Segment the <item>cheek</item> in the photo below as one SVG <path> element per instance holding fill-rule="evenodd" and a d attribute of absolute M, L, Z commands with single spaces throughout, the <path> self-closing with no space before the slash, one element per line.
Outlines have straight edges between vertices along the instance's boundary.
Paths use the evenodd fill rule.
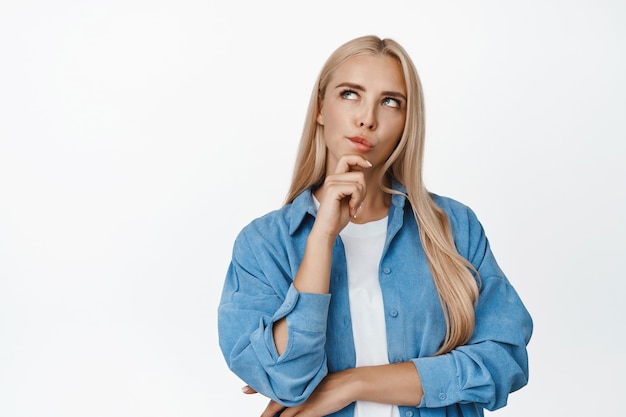
<path fill-rule="evenodd" d="M 326 97 L 320 104 L 320 109 L 316 119 L 319 124 L 327 127 L 332 124 L 336 124 L 338 119 L 346 116 L 342 114 L 344 110 L 339 103 Z"/>
<path fill-rule="evenodd" d="M 336 111 L 332 106 L 325 106 L 318 116 L 318 122 L 322 125 L 327 129 L 331 129 L 339 124 L 341 120 L 345 118 L 345 116 Z"/>
<path fill-rule="evenodd" d="M 399 123 L 389 130 L 389 143 L 387 149 L 389 152 L 393 151 L 399 143 L 404 130 L 404 124 L 403 120 L 402 123 Z"/>
<path fill-rule="evenodd" d="M 404 131 L 405 127 L 406 120 L 406 116 L 404 115 L 402 115 L 402 116 L 398 122 L 397 129 L 398 129 L 397 134 L 398 140 L 402 135 Z"/>
<path fill-rule="evenodd" d="M 396 148 L 400 141 L 400 135 L 398 135 L 395 140 L 390 141 L 389 144 L 388 150 L 387 150 L 389 154 Z"/>
<path fill-rule="evenodd" d="M 397 142 L 401 136 L 404 130 L 405 124 L 405 117 L 399 117 L 395 118 L 390 118 L 388 126 L 389 127 L 388 132 L 389 136 L 395 138 Z"/>

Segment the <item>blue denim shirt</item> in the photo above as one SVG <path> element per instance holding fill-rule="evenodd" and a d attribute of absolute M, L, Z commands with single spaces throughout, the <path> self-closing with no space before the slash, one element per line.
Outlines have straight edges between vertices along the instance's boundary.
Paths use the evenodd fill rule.
<path fill-rule="evenodd" d="M 434 195 L 435 201 L 448 215 L 458 252 L 473 264 L 480 274 L 480 295 L 475 309 L 476 325 L 471 341 L 447 354 L 434 356 L 446 333 L 446 324 L 441 305 L 417 230 L 417 225 L 411 208 L 403 195 L 393 195 L 389 213 L 386 241 L 379 268 L 379 278 L 383 296 L 389 363 L 412 361 L 419 372 L 424 391 L 421 403 L 415 407 L 400 407 L 400 416 L 483 416 L 483 407 L 492 410 L 505 406 L 509 393 L 525 386 L 528 378 L 527 346 L 532 332 L 532 320 L 518 295 L 497 264 L 482 227 L 471 209 L 452 199 Z M 348 297 L 346 260 L 340 237 L 334 245 L 329 294 L 299 293 L 292 284 L 304 253 L 307 238 L 315 220 L 316 208 L 310 190 L 302 193 L 290 204 L 253 221 L 243 229 L 236 239 L 218 311 L 218 327 L 221 350 L 231 370 L 258 392 L 287 406 L 299 405 L 308 397 L 325 375 L 356 366 Z M 288 346 L 281 356 L 277 353 L 272 334 L 272 324 L 285 316 L 289 327 Z M 353 404 L 332 416 L 353 416 Z"/>

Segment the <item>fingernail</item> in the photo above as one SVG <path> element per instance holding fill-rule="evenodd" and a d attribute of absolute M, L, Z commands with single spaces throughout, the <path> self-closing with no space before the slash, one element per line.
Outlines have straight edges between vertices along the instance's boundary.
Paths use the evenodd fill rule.
<path fill-rule="evenodd" d="M 371 167 L 373 166 L 371 162 L 367 160 L 365 160 L 367 164 Z"/>
<path fill-rule="evenodd" d="M 242 387 L 241 389 L 243 393 L 249 393 L 250 391 L 250 387 L 246 385 L 247 386 Z"/>

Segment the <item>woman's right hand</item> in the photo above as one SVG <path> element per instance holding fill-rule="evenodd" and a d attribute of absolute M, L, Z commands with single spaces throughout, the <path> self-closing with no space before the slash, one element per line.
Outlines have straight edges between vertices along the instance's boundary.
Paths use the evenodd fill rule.
<path fill-rule="evenodd" d="M 325 294 L 329 292 L 333 245 L 339 233 L 356 214 L 365 197 L 366 189 L 365 175 L 361 170 L 371 168 L 371 163 L 359 155 L 345 155 L 340 158 L 333 174 L 327 176 L 323 184 L 316 194 L 320 203 L 315 222 L 308 238 L 303 258 L 293 283 L 298 292 Z M 282 355 L 287 348 L 288 340 L 288 327 L 286 317 L 274 322 L 273 331 L 274 341 L 278 354 Z"/>
<path fill-rule="evenodd" d="M 320 203 L 315 223 L 311 233 L 318 233 L 334 241 L 338 234 L 347 224 L 351 218 L 355 218 L 366 194 L 366 184 L 363 170 L 371 168 L 372 164 L 360 155 L 344 155 L 339 160 L 333 174 L 327 176 L 322 186 L 317 193 L 317 197 Z"/>

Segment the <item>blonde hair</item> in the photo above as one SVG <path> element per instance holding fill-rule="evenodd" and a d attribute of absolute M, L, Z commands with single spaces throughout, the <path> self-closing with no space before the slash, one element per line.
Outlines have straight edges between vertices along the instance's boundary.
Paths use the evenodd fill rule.
<path fill-rule="evenodd" d="M 472 265 L 458 253 L 455 246 L 450 225 L 447 216 L 436 204 L 424 185 L 422 171 L 425 133 L 424 124 L 424 101 L 420 80 L 414 65 L 407 53 L 398 43 L 390 39 L 381 39 L 375 36 L 364 36 L 347 42 L 332 53 L 321 70 L 312 93 L 298 151 L 291 185 L 286 200 L 286 205 L 307 188 L 320 186 L 325 179 L 326 167 L 326 149 L 323 139 L 322 132 L 316 120 L 327 86 L 336 69 L 349 59 L 359 55 L 379 55 L 392 57 L 400 62 L 403 70 L 407 93 L 406 121 L 401 139 L 383 167 L 380 183 L 383 190 L 390 194 L 401 193 L 385 185 L 384 178 L 392 178 L 403 184 L 407 191 L 406 197 L 410 203 L 416 219 L 421 240 L 441 302 L 447 326 L 446 336 L 436 354 L 442 354 L 468 342 L 473 332 L 475 324 L 474 307 L 478 297 L 478 273 Z"/>

